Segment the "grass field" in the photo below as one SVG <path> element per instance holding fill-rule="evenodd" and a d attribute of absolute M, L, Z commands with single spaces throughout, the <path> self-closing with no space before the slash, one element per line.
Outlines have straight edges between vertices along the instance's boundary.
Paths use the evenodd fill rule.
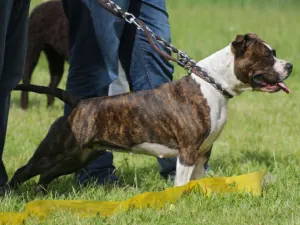
<path fill-rule="evenodd" d="M 222 135 L 215 144 L 210 163 L 213 176 L 231 176 L 265 169 L 278 176 L 276 183 L 268 186 L 262 197 L 240 196 L 230 195 L 223 197 L 206 198 L 194 193 L 183 198 L 172 207 L 167 207 L 159 211 L 149 210 L 135 210 L 108 218 L 81 219 L 64 212 L 57 212 L 43 223 L 48 224 L 212 224 L 300 224 L 300 162 L 299 119 L 300 79 L 298 75 L 298 66 L 300 66 L 300 32 L 299 28 L 300 14 L 300 3 L 295 0 L 267 0 L 263 1 L 255 0 L 184 0 L 168 0 L 168 6 L 172 31 L 173 43 L 193 57 L 199 60 L 225 46 L 238 34 L 249 32 L 256 32 L 273 47 L 277 49 L 278 58 L 286 59 L 294 64 L 294 71 L 287 84 L 292 92 L 289 96 L 282 92 L 274 94 L 252 93 L 245 93 L 230 102 L 229 120 Z M 160 178 L 158 165 L 155 158 L 144 156 L 134 156 L 116 153 L 115 158 L 118 174 L 123 176 L 125 186 L 113 188 L 92 186 L 82 189 L 73 185 L 72 176 L 62 177 L 51 184 L 49 194 L 43 197 L 37 197 L 32 190 L 37 179 L 32 179 L 20 188 L 17 194 L 0 199 L 0 211 L 22 211 L 25 203 L 31 200 L 40 198 L 47 199 L 123 200 L 143 192 L 160 190 L 173 185 Z M 14 171 L 27 161 L 48 130 L 50 125 L 62 112 L 63 104 L 57 99 L 53 108 L 46 109 L 46 96 L 30 94 L 30 109 L 26 112 L 21 111 L 19 105 L 20 93 L 13 93 L 4 158 L 5 164 L 10 177 Z M 39 84 L 48 84 L 49 76 L 46 62 L 42 56 L 33 76 L 33 82 Z M 177 79 L 186 73 L 182 69 L 176 67 L 175 78 Z M 39 0 L 32 0 L 32 7 L 37 4 Z M 65 77 L 60 87 L 65 88 Z M 28 224 L 35 224 L 37 221 L 29 221 Z"/>

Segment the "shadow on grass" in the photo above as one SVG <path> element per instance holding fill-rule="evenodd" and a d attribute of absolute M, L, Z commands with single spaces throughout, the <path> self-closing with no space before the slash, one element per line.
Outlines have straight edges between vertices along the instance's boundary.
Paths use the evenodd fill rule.
<path fill-rule="evenodd" d="M 90 183 L 86 186 L 82 186 L 78 185 L 74 182 L 73 175 L 63 176 L 53 181 L 49 186 L 47 193 L 43 195 L 38 194 L 35 190 L 35 181 L 30 181 L 23 185 L 16 191 L 12 193 L 26 199 L 26 201 L 38 198 L 64 198 L 70 196 L 75 196 L 81 193 L 97 191 L 98 188 L 105 192 L 103 194 L 108 194 L 117 188 L 124 189 L 136 189 L 141 192 L 146 191 L 157 191 L 162 190 L 169 186 L 173 185 L 172 181 L 167 181 L 162 178 L 159 173 L 160 168 L 156 160 L 141 165 L 143 166 L 133 166 L 128 160 L 124 159 L 124 162 L 117 169 L 117 175 L 120 181 L 120 184 L 108 184 L 99 186 L 95 183 Z M 265 150 L 244 150 L 239 153 L 235 152 L 224 154 L 212 155 L 209 165 L 216 174 L 215 176 L 230 176 L 234 174 L 240 174 L 246 171 L 265 167 L 270 172 L 274 171 L 277 167 L 284 168 L 292 161 L 297 164 L 299 164 L 300 160 L 296 155 L 283 152 L 278 153 L 274 156 L 272 152 Z"/>
<path fill-rule="evenodd" d="M 294 154 L 288 154 L 285 152 L 279 152 L 281 153 L 276 152 L 274 156 L 273 151 L 263 150 L 244 150 L 238 153 L 232 151 L 232 154 L 219 155 L 215 156 L 213 154 L 209 162 L 211 169 L 216 172 L 218 171 L 236 171 L 240 172 L 243 165 L 246 165 L 246 168 L 254 168 L 252 169 L 259 168 L 265 167 L 267 170 L 272 171 L 278 167 L 282 167 L 282 168 L 286 167 L 290 160 L 297 161 L 293 163 L 300 163 L 299 157 Z"/>
<path fill-rule="evenodd" d="M 48 189 L 43 193 L 36 191 L 36 181 L 30 180 L 24 184 L 23 184 L 16 190 L 11 193 L 15 197 L 19 197 L 23 199 L 27 202 L 36 199 L 51 199 L 53 198 L 58 199 L 63 198 L 67 198 L 71 196 L 81 195 L 80 192 L 92 192 L 96 189 L 101 188 L 106 195 L 116 188 L 127 189 L 125 188 L 145 189 L 148 191 L 153 191 L 147 189 L 154 189 L 155 191 L 163 189 L 167 185 L 167 181 L 160 177 L 159 172 L 159 166 L 154 163 L 150 163 L 146 165 L 135 169 L 130 166 L 125 165 L 123 168 L 118 168 L 117 176 L 118 176 L 120 182 L 116 184 L 111 184 L 99 185 L 95 182 L 91 182 L 84 185 L 79 185 L 74 181 L 73 174 L 65 176 L 62 176 L 50 183 Z M 158 185 L 163 183 L 165 185 Z"/>

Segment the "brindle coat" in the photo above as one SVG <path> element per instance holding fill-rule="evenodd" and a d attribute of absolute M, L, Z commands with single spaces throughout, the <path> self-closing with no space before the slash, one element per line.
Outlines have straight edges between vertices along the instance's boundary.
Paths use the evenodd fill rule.
<path fill-rule="evenodd" d="M 200 84 L 196 82 L 192 76 L 187 76 L 175 82 L 167 83 L 154 90 L 146 90 L 134 93 L 130 93 L 109 97 L 100 97 L 77 101 L 66 92 L 58 89 L 52 90 L 46 87 L 32 86 L 20 86 L 15 89 L 55 95 L 73 108 L 71 115 L 58 118 L 52 125 L 48 133 L 28 163 L 16 171 L 9 184 L 10 187 L 15 188 L 22 183 L 37 175 L 41 175 L 38 184 L 46 188 L 51 181 L 59 176 L 72 173 L 83 167 L 92 159 L 102 153 L 104 149 L 110 149 L 130 151 L 135 146 L 146 142 L 159 144 L 178 151 L 180 163 L 186 166 L 194 165 L 199 157 L 208 159 L 211 148 L 199 151 L 204 140 L 210 135 L 211 127 L 210 101 L 209 104 L 201 91 Z M 269 92 L 274 92 L 284 88 L 277 84 L 288 77 L 292 70 L 292 64 L 286 62 L 284 78 L 274 69 L 274 62 L 269 58 L 269 54 L 274 54 L 256 35 L 247 34 L 242 36 L 237 36 L 236 40 L 232 42 L 232 51 L 234 55 L 234 72 L 236 77 L 254 90 L 259 90 Z M 95 145 L 100 146 L 100 150 L 94 150 Z"/>
<path fill-rule="evenodd" d="M 134 146 L 145 142 L 161 144 L 173 149 L 178 149 L 182 163 L 186 165 L 192 165 L 197 159 L 201 145 L 210 132 L 210 109 L 200 90 L 200 85 L 195 82 L 191 76 L 187 76 L 178 81 L 167 83 L 154 90 L 150 90 L 123 94 L 119 96 L 86 99 L 81 101 L 69 117 L 63 116 L 56 120 L 30 160 L 26 165 L 17 170 L 8 186 L 15 187 L 34 176 L 41 174 L 38 184 L 45 187 L 54 179 L 62 175 L 72 173 L 81 168 L 103 151 L 92 149 L 95 144 L 100 145 L 102 149 L 122 149 L 128 152 Z"/>

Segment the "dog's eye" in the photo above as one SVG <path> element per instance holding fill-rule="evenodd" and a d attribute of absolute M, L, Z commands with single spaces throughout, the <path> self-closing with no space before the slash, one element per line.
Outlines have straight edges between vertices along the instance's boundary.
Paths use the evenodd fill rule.
<path fill-rule="evenodd" d="M 274 57 L 275 56 L 276 58 L 277 54 L 276 56 L 276 50 L 274 49 L 272 49 L 272 53 Z"/>

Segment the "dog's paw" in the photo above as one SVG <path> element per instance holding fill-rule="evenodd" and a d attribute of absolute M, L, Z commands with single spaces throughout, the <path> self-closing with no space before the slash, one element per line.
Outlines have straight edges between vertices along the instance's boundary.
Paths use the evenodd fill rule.
<path fill-rule="evenodd" d="M 4 197 L 5 196 L 11 192 L 11 188 L 10 190 L 9 185 L 5 184 L 5 185 L 0 186 L 0 197 Z"/>
<path fill-rule="evenodd" d="M 48 192 L 46 188 L 40 185 L 37 185 L 35 189 L 36 193 L 37 194 L 42 195 L 46 195 Z"/>

